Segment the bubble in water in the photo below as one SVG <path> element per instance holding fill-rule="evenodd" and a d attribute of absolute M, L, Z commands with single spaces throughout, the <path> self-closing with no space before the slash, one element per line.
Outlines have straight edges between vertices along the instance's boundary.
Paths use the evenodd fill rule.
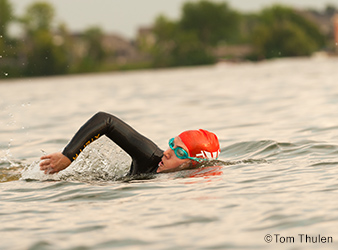
<path fill-rule="evenodd" d="M 21 106 L 23 107 L 30 106 L 32 104 L 29 102 L 25 103 L 22 103 Z"/>
<path fill-rule="evenodd" d="M 5 72 L 4 75 L 7 76 L 8 76 L 8 73 Z"/>

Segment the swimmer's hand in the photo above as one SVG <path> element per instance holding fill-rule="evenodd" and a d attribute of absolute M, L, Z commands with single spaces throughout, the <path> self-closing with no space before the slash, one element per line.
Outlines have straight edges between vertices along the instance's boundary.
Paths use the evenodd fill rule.
<path fill-rule="evenodd" d="M 45 174 L 53 174 L 58 172 L 68 167 L 71 163 L 71 161 L 65 156 L 62 153 L 58 152 L 57 153 L 53 153 L 48 155 L 45 155 L 40 158 L 41 159 L 40 166 L 40 170 L 44 171 Z"/>

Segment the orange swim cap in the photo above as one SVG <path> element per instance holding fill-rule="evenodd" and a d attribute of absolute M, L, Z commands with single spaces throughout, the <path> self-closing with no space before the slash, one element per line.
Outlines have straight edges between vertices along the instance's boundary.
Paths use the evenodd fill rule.
<path fill-rule="evenodd" d="M 193 157 L 209 159 L 217 159 L 219 155 L 220 151 L 220 149 L 219 142 L 217 137 L 214 133 L 201 129 L 197 130 L 190 130 L 182 132 L 178 137 L 180 138 L 187 148 L 189 153 L 190 157 Z"/>

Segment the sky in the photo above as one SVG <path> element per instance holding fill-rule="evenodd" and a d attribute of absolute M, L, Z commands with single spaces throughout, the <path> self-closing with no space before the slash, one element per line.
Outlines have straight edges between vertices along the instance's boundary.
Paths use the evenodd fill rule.
<path fill-rule="evenodd" d="M 70 31 L 84 31 L 87 27 L 97 26 L 101 27 L 105 33 L 114 33 L 129 39 L 136 37 L 138 28 L 150 26 L 159 15 L 162 14 L 173 20 L 179 19 L 181 12 L 181 7 L 188 0 L 9 0 L 13 7 L 15 14 L 22 15 L 28 6 L 39 1 L 49 2 L 54 8 L 56 12 L 56 23 L 65 23 Z M 249 12 L 258 11 L 264 7 L 277 3 L 300 8 L 310 8 L 322 10 L 330 3 L 338 8 L 338 0 L 227 0 L 227 2 L 233 9 L 244 12 Z M 225 2 L 221 0 L 215 0 L 215 2 Z M 190 0 L 190 2 L 196 2 L 199 0 Z"/>

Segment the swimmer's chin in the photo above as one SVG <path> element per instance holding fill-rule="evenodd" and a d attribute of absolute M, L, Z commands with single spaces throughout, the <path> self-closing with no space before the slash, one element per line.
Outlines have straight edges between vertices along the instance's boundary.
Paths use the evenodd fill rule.
<path fill-rule="evenodd" d="M 162 160 L 158 165 L 158 168 L 156 172 L 159 173 L 166 173 L 173 172 L 181 170 L 180 167 L 181 166 L 179 166 L 175 168 L 171 168 L 167 169 L 167 168 L 164 164 Z"/>
<path fill-rule="evenodd" d="M 179 166 L 175 168 L 165 169 L 165 164 L 164 166 L 163 161 L 162 161 L 157 165 L 159 166 L 156 172 L 159 173 L 166 173 L 175 172 L 179 171 L 193 168 L 192 164 L 191 163 L 191 162 L 184 163 Z"/>
<path fill-rule="evenodd" d="M 163 165 L 163 161 L 160 161 L 158 164 L 158 169 L 157 167 L 156 173 L 160 173 L 164 171 L 164 170 L 161 169 L 165 168 L 164 163 Z"/>

